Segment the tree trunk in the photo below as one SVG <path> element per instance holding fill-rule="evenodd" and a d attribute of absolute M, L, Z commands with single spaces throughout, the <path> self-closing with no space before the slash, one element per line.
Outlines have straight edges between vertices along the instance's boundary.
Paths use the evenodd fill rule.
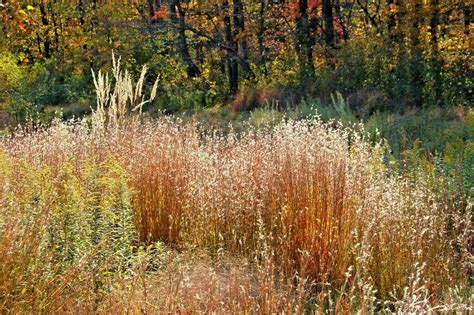
<path fill-rule="evenodd" d="M 467 40 L 469 40 L 470 30 L 470 25 L 472 17 L 472 7 L 467 4 L 467 1 L 466 1 L 463 6 L 463 11 L 464 29 L 464 33 L 466 36 Z"/>
<path fill-rule="evenodd" d="M 231 95 L 235 95 L 238 90 L 238 66 L 236 53 L 238 48 L 234 40 L 232 29 L 231 20 L 229 13 L 229 4 L 228 0 L 224 0 L 222 4 L 222 10 L 224 13 L 223 21 L 224 23 L 224 34 L 226 45 L 231 48 L 227 50 L 227 59 L 226 61 L 227 65 L 228 79 L 229 87 L 229 91 Z"/>
<path fill-rule="evenodd" d="M 369 1 L 365 1 L 365 5 L 361 0 L 357 0 L 357 3 L 365 14 L 365 23 L 368 23 L 377 29 L 378 32 L 379 30 L 379 24 L 376 19 L 378 15 L 378 8 L 376 13 L 372 15 L 370 12 L 369 7 Z"/>
<path fill-rule="evenodd" d="M 333 9 L 333 5 L 332 0 L 322 0 L 322 9 L 324 24 L 324 28 L 326 44 L 332 47 L 336 46 L 335 45 L 335 35 L 333 22 L 334 20 Z"/>
<path fill-rule="evenodd" d="M 54 49 L 55 51 L 59 51 L 60 41 L 59 36 L 60 38 L 59 31 L 59 23 L 57 15 L 55 13 L 51 3 L 49 4 L 50 8 L 52 25 L 53 29 L 54 37 L 54 42 L 55 46 Z"/>
<path fill-rule="evenodd" d="M 263 67 L 263 71 L 266 75 L 267 73 L 265 55 L 265 43 L 264 39 L 265 33 L 265 21 L 264 17 L 265 11 L 265 4 L 266 6 L 265 0 L 260 0 L 260 4 L 258 18 L 258 29 L 257 33 L 258 51 L 259 55 L 258 62 L 259 67 Z"/>
<path fill-rule="evenodd" d="M 235 41 L 236 52 L 241 58 L 242 62 L 247 63 L 248 61 L 248 44 L 245 33 L 244 11 L 243 2 L 240 0 L 233 0 L 233 14 L 234 28 L 233 37 Z M 246 76 L 250 75 L 249 74 L 244 66 L 243 70 L 244 70 Z"/>
<path fill-rule="evenodd" d="M 439 54 L 438 41 L 438 36 L 439 14 L 439 0 L 430 0 L 431 10 L 430 29 L 431 35 L 431 61 L 434 73 L 433 72 L 434 90 L 434 102 L 438 105 L 440 101 L 442 101 L 442 90 L 441 70 L 443 62 Z"/>
<path fill-rule="evenodd" d="M 396 5 L 394 0 L 389 0 L 387 1 L 388 13 L 388 18 L 387 27 L 390 41 L 394 43 L 396 36 L 396 18 L 395 9 Z"/>
<path fill-rule="evenodd" d="M 306 75 L 313 75 L 315 70 L 314 68 L 313 55 L 313 42 L 311 38 L 310 23 L 308 13 L 308 0 L 298 0 L 298 15 L 296 21 L 296 49 L 299 61 L 300 73 Z"/>
<path fill-rule="evenodd" d="M 43 42 L 43 57 L 46 58 L 50 58 L 51 56 L 51 40 L 49 34 L 49 22 L 44 1 L 42 1 L 39 6 L 41 15 L 41 18 L 42 24 L 44 28 L 43 37 L 44 35 Z"/>
<path fill-rule="evenodd" d="M 169 0 L 169 16 L 172 24 L 178 31 L 178 52 L 186 65 L 187 75 L 192 78 L 202 75 L 199 69 L 193 61 L 190 55 L 186 36 L 185 32 L 186 28 L 185 19 L 185 15 L 184 11 L 181 6 L 179 0 Z M 178 10 L 179 16 L 178 18 L 177 10 Z"/>
<path fill-rule="evenodd" d="M 389 10 L 387 26 L 390 40 L 391 44 L 395 44 L 397 45 L 403 43 L 402 20 L 405 14 L 405 9 L 403 3 L 399 0 L 387 0 L 388 11 Z"/>
<path fill-rule="evenodd" d="M 150 18 L 153 18 L 155 14 L 155 12 L 154 1 L 152 0 L 147 0 L 147 4 Z"/>
<path fill-rule="evenodd" d="M 341 11 L 340 0 L 335 0 L 335 8 L 336 16 L 339 22 L 342 29 L 344 42 L 345 40 L 346 42 L 349 38 L 349 30 L 348 30 L 343 18 Z"/>
<path fill-rule="evenodd" d="M 411 70 L 412 78 L 410 86 L 411 86 L 411 95 L 414 105 L 419 106 L 422 104 L 423 92 L 423 65 L 421 45 L 420 38 L 420 28 L 422 24 L 422 11 L 421 13 L 422 5 L 421 0 L 414 0 L 413 9 L 411 13 L 412 22 L 410 32 L 410 39 L 412 54 Z"/>
<path fill-rule="evenodd" d="M 78 2 L 77 9 L 79 13 L 79 23 L 83 32 L 85 31 L 85 10 L 83 0 L 79 0 Z"/>

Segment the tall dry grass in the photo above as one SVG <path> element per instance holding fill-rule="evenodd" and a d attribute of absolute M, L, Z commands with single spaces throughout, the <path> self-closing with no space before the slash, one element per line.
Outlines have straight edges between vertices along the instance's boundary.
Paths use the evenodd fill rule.
<path fill-rule="evenodd" d="M 77 218 L 83 197 L 81 185 L 89 188 L 93 194 L 102 192 L 97 201 L 100 205 L 115 200 L 112 212 L 128 207 L 133 210 L 133 225 L 140 241 L 127 241 L 133 246 L 160 241 L 179 251 L 204 250 L 216 260 L 229 255 L 251 262 L 247 271 L 253 288 L 260 279 L 287 279 L 274 290 L 288 290 L 288 298 L 295 300 L 300 282 L 306 280 L 302 295 L 321 307 L 349 311 L 366 307 L 373 309 L 388 307 L 410 311 L 426 311 L 436 307 L 466 307 L 471 298 L 466 267 L 472 257 L 471 213 L 465 201 L 451 198 L 447 193 L 445 180 L 434 170 L 411 168 L 401 169 L 388 159 L 383 144 L 372 146 L 358 133 L 323 123 L 317 119 L 283 122 L 269 130 L 248 128 L 244 133 L 203 132 L 197 123 L 183 123 L 170 117 L 154 121 L 122 125 L 97 134 L 85 124 L 70 125 L 59 123 L 46 130 L 5 139 L 1 144 L 6 163 L 18 165 L 24 163 L 29 167 L 3 166 L 4 172 L 25 172 L 4 177 L 4 187 L 17 187 L 10 199 L 16 202 L 36 186 L 34 179 L 18 184 L 13 178 L 34 178 L 58 200 L 78 199 L 70 205 L 72 225 L 82 222 Z M 41 210 L 35 217 L 26 220 L 35 226 L 14 239 L 5 227 L 2 233 L 2 246 L 8 259 L 28 261 L 19 254 L 12 255 L 10 244 L 22 244 L 35 247 L 25 252 L 37 252 L 38 244 L 44 231 L 36 231 L 59 224 L 50 214 L 45 216 L 54 222 L 45 222 L 41 211 L 52 213 L 45 196 Z M 123 170 L 122 183 L 107 182 L 119 175 L 103 168 L 111 159 Z M 86 175 L 92 173 L 91 164 L 104 176 L 103 183 L 91 188 Z M 2 208 L 4 218 L 17 209 L 16 205 Z M 65 176 L 80 183 L 65 189 Z M 269 266 L 264 277 L 257 270 L 264 265 Z M 47 177 L 36 174 L 36 170 L 46 170 Z M 17 223 L 10 231 L 18 231 L 22 223 Z M 111 198 L 103 191 L 108 188 L 113 192 Z M 84 251 L 83 255 L 93 251 L 92 247 Z M 22 205 L 29 212 L 32 205 Z M 115 249 L 107 254 L 114 255 L 119 251 Z M 449 292 L 458 292 L 449 299 Z M 257 305 L 263 303 L 253 296 Z M 4 270 L 4 280 L 9 273 Z"/>
<path fill-rule="evenodd" d="M 154 121 L 127 118 L 135 100 L 144 100 L 141 86 L 131 93 L 132 79 L 116 65 L 116 86 L 110 85 L 102 74 L 94 78 L 99 90 L 104 89 L 91 122 L 55 123 L 48 127 L 27 132 L 21 130 L 1 140 L 1 167 L 0 254 L 3 259 L 0 269 L 0 311 L 61 312 L 249 312 L 253 313 L 330 312 L 345 313 L 387 310 L 403 312 L 472 311 L 472 202 L 451 191 L 462 187 L 444 177 L 435 167 L 421 163 L 400 165 L 390 157 L 383 143 L 369 144 L 363 133 L 315 118 L 299 121 L 285 120 L 270 128 L 246 128 L 243 132 L 203 130 L 198 122 L 183 122 L 176 118 L 165 117 Z M 117 98 L 123 89 L 128 91 L 125 98 Z M 137 84 L 143 84 L 144 73 Z"/>

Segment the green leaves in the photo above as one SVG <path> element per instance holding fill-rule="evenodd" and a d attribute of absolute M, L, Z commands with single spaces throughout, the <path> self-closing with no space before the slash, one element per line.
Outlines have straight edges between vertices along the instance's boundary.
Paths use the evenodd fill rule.
<path fill-rule="evenodd" d="M 137 235 L 134 225 L 126 174 L 118 162 L 111 157 L 101 164 L 90 162 L 79 165 L 66 161 L 53 170 L 45 166 L 38 166 L 7 158 L 2 155 L 0 159 L 0 179 L 3 185 L 0 213 L 0 253 L 7 256 L 0 266 L 0 274 L 4 283 L 4 288 L 0 288 L 0 310 L 3 303 L 14 303 L 12 299 L 32 299 L 37 298 L 38 302 L 47 305 L 54 294 L 68 289 L 69 285 L 78 284 L 87 279 L 96 283 L 96 291 L 86 294 L 100 294 L 109 289 L 105 284 L 115 277 L 124 277 L 133 261 L 137 246 Z M 8 298 L 1 294 L 4 289 L 12 296 Z M 39 291 L 34 294 L 30 291 L 34 288 Z"/>

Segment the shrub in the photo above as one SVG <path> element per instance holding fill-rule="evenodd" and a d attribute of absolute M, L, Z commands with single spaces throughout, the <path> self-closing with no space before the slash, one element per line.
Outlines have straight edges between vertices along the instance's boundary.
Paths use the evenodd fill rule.
<path fill-rule="evenodd" d="M 82 165 L 83 173 L 74 168 L 73 164 L 66 162 L 53 168 L 44 165 L 36 166 L 24 161 L 10 159 L 2 154 L 1 160 L 2 198 L 2 208 L 0 212 L 0 252 L 4 258 L 0 267 L 0 276 L 2 280 L 0 291 L 0 310 L 9 312 L 20 311 L 38 312 L 56 309 L 66 302 L 80 303 L 88 299 L 97 299 L 110 290 L 111 279 L 125 273 L 132 262 L 132 253 L 137 245 L 136 231 L 133 222 L 129 191 L 123 171 L 116 161 L 109 159 L 100 165 L 86 163 Z"/>
<path fill-rule="evenodd" d="M 2 54 L 0 57 L 0 88 L 1 86 L 0 95 L 0 103 L 8 103 L 10 95 L 20 87 L 20 82 L 24 75 L 23 71 L 19 65 L 15 61 L 13 56 L 6 54 Z"/>

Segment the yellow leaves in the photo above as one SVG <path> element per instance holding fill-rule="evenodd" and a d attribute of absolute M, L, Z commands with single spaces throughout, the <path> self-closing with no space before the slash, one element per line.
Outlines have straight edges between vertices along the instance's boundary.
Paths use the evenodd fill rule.
<path fill-rule="evenodd" d="M 389 13 L 394 14 L 398 13 L 400 11 L 398 7 L 395 3 L 391 3 L 389 6 Z"/>
<path fill-rule="evenodd" d="M 26 9 L 29 11 L 33 11 L 34 9 L 34 7 L 30 5 L 27 5 Z"/>

